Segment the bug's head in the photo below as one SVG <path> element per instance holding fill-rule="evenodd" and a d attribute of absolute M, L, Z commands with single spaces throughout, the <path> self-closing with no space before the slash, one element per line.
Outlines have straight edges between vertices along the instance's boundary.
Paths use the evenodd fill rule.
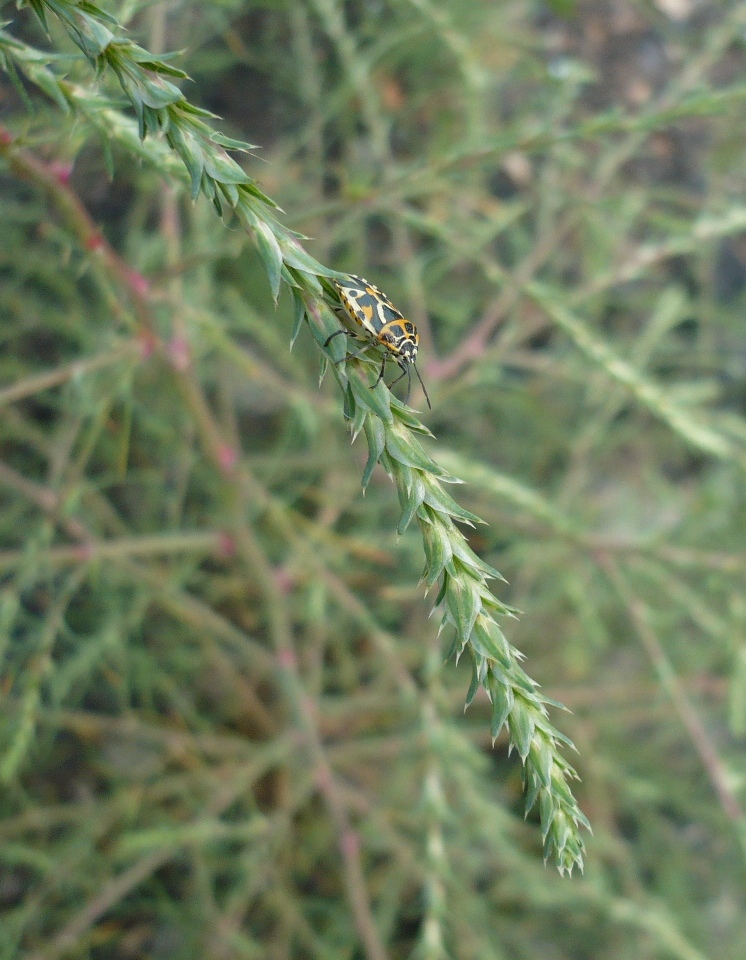
<path fill-rule="evenodd" d="M 382 332 L 381 338 L 396 358 L 397 363 L 402 367 L 415 363 L 418 350 L 419 338 L 415 326 L 409 321 L 403 319 L 387 324 Z"/>
<path fill-rule="evenodd" d="M 403 321 L 396 325 L 401 334 L 390 347 L 391 351 L 396 354 L 396 361 L 402 370 L 408 377 L 408 385 L 407 400 L 411 386 L 411 372 L 413 368 L 423 390 L 429 409 L 432 407 L 427 390 L 416 365 L 416 360 L 418 351 L 419 339 L 416 329 L 410 321 Z"/>
<path fill-rule="evenodd" d="M 418 349 L 418 344 L 416 340 L 404 338 L 397 345 L 398 361 L 403 364 L 413 364 L 416 360 Z"/>

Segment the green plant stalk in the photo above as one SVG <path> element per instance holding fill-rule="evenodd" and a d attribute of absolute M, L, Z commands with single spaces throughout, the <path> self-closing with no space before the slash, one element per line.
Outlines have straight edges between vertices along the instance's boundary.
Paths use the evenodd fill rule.
<path fill-rule="evenodd" d="M 423 579 L 428 590 L 440 582 L 435 606 L 442 604 L 442 625 L 455 628 L 449 655 L 469 654 L 473 677 L 467 697 L 467 706 L 481 684 L 492 702 L 492 739 L 507 725 L 511 749 L 515 748 L 523 761 L 527 812 L 539 803 L 545 859 L 553 858 L 561 873 L 583 866 L 584 845 L 579 828 L 590 826 L 578 806 L 568 783 L 577 775 L 560 753 L 560 745 L 573 744 L 550 724 L 546 707 L 555 703 L 537 692 L 537 684 L 520 667 L 521 654 L 507 641 L 496 619 L 516 612 L 496 599 L 487 582 L 501 576 L 473 552 L 454 521 L 473 524 L 481 520 L 458 505 L 443 484 L 458 482 L 428 456 L 415 435 L 432 436 L 406 406 L 394 398 L 382 381 L 371 390 L 365 371 L 369 361 L 359 360 L 333 368 L 344 393 L 346 410 L 354 440 L 364 429 L 370 454 L 362 481 L 366 488 L 376 463 L 381 464 L 396 484 L 402 510 L 398 530 L 402 534 L 416 516 L 426 553 Z M 99 75 L 112 69 L 137 115 L 140 137 L 160 133 L 188 170 L 193 198 L 204 193 L 221 216 L 230 210 L 255 240 L 276 301 L 282 282 L 290 288 L 295 305 L 294 340 L 306 320 L 321 350 L 338 323 L 327 303 L 335 296 L 327 278 L 339 275 L 317 262 L 299 244 L 300 236 L 284 228 L 271 213 L 278 208 L 223 148 L 247 152 L 253 146 L 215 133 L 206 122 L 212 115 L 191 105 L 178 88 L 164 77 L 184 79 L 187 75 L 128 40 L 117 22 L 96 5 L 65 0 L 27 0 L 46 29 L 48 11 L 54 14 Z M 336 339 L 325 352 L 336 362 L 344 359 L 346 347 Z"/>

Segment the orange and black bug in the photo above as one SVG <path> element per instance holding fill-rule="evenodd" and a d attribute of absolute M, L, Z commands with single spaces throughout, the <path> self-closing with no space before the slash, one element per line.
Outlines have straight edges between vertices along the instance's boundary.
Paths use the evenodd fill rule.
<path fill-rule="evenodd" d="M 416 365 L 419 340 L 416 326 L 401 314 L 378 288 L 359 276 L 350 275 L 346 282 L 333 281 L 339 295 L 340 302 L 347 317 L 362 328 L 365 333 L 366 346 L 350 356 L 354 357 L 366 351 L 368 343 L 382 348 L 384 352 L 380 372 L 373 388 L 383 379 L 387 360 L 394 360 L 402 371 L 401 375 L 391 383 L 392 387 L 404 377 L 408 376 L 407 400 L 411 389 L 411 371 L 413 367 L 423 389 L 427 404 L 431 408 L 429 397 Z M 326 339 L 325 346 L 337 335 L 357 336 L 345 330 L 339 330 Z"/>

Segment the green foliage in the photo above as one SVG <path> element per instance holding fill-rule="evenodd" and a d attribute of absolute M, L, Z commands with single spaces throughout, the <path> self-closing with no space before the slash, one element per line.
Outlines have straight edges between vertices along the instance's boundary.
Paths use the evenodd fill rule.
<path fill-rule="evenodd" d="M 0 34 L 0 58 L 16 98 L 0 136 L 5 182 L 0 260 L 0 540 L 0 652 L 6 701 L 0 716 L 0 771 L 6 793 L 0 831 L 0 893 L 7 907 L 2 956 L 327 957 L 741 957 L 744 822 L 725 719 L 743 736 L 744 344 L 739 281 L 743 139 L 736 124 L 745 90 L 726 67 L 742 58 L 743 5 L 708 27 L 662 3 L 647 13 L 631 4 L 618 23 L 586 4 L 531 5 L 394 0 L 381 6 L 328 0 L 149 12 L 59 0 L 34 0 Z M 421 368 L 433 399 L 432 432 L 377 377 L 376 351 L 346 361 L 332 284 L 329 263 L 376 281 L 421 330 Z M 549 720 L 558 706 L 519 665 L 530 649 L 533 669 L 577 714 L 561 718 L 581 747 L 582 785 L 565 758 L 573 743 Z M 589 855 L 589 877 L 560 880 L 535 855 L 539 829 L 545 856 L 568 874 Z M 432 591 L 445 642 L 427 619 L 421 592 Z M 343 423 L 368 446 L 367 464 L 344 441 Z M 592 812 L 596 837 L 585 853 L 581 807 Z M 316 359 L 336 383 L 315 385 Z M 32 10 L 45 33 L 32 47 Z M 242 132 L 264 145 L 261 165 Z M 190 48 L 182 59 L 150 50 Z"/>

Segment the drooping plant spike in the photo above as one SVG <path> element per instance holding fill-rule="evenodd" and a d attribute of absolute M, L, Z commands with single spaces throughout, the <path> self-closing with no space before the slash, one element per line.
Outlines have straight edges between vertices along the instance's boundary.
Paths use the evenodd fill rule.
<path fill-rule="evenodd" d="M 583 867 L 584 842 L 579 828 L 591 826 L 575 800 L 570 784 L 578 775 L 559 750 L 563 747 L 574 749 L 572 742 L 549 722 L 547 706 L 563 707 L 538 692 L 538 684 L 520 667 L 521 653 L 508 642 L 496 618 L 515 616 L 516 611 L 499 600 L 490 589 L 489 580 L 503 580 L 499 573 L 475 554 L 455 522 L 473 525 L 481 519 L 458 504 L 444 486 L 460 482 L 432 460 L 417 438 L 433 434 L 381 382 L 371 389 L 367 362 L 352 359 L 338 376 L 343 389 L 353 440 L 364 430 L 370 455 L 361 481 L 366 488 L 377 463 L 381 465 L 396 485 L 401 509 L 398 531 L 401 535 L 416 517 L 422 537 L 425 556 L 423 581 L 427 591 L 439 584 L 435 605 L 442 608 L 442 626 L 453 628 L 454 635 L 447 655 L 458 658 L 466 653 L 471 661 L 472 679 L 465 703 L 469 705 L 481 685 L 491 701 L 493 742 L 506 726 L 511 749 L 516 749 L 524 765 L 525 806 L 526 814 L 538 803 L 546 859 L 556 863 L 561 873 Z"/>
<path fill-rule="evenodd" d="M 338 366 L 346 352 L 340 337 L 323 347 L 339 325 L 332 311 L 335 293 L 327 278 L 341 275 L 317 262 L 301 247 L 302 236 L 284 227 L 275 216 L 278 207 L 226 151 L 249 152 L 254 146 L 222 136 L 209 125 L 214 115 L 191 104 L 173 81 L 187 77 L 165 57 L 156 57 L 127 38 L 117 21 L 92 3 L 76 3 L 69 0 L 27 0 L 46 29 L 50 15 L 54 15 L 100 77 L 112 71 L 133 108 L 140 139 L 160 134 L 187 171 L 193 197 L 206 196 L 222 217 L 231 212 L 255 240 L 275 302 L 284 283 L 290 290 L 296 310 L 291 340 L 295 340 L 305 321 L 326 359 L 335 361 L 334 372 L 344 393 L 345 411 L 354 439 L 364 430 L 370 455 L 362 478 L 365 489 L 378 462 L 396 484 L 401 510 L 398 530 L 402 534 L 416 517 L 422 537 L 425 556 L 423 579 L 427 591 L 438 586 L 436 605 L 442 607 L 442 623 L 454 631 L 449 655 L 470 657 L 473 677 L 466 699 L 468 705 L 481 685 L 492 703 L 492 739 L 507 727 L 511 748 L 515 748 L 523 761 L 527 813 L 538 803 L 546 858 L 554 860 L 563 874 L 583 865 L 584 846 L 579 828 L 589 826 L 569 787 L 576 773 L 559 751 L 573 744 L 550 723 L 546 707 L 555 703 L 538 693 L 538 686 L 519 665 L 521 655 L 506 639 L 496 618 L 516 614 L 493 594 L 488 583 L 501 575 L 474 553 L 456 523 L 475 524 L 481 520 L 457 504 L 444 485 L 459 482 L 428 456 L 417 436 L 433 436 L 406 405 L 394 398 L 382 381 L 371 390 L 370 361 L 364 357 Z M 84 109 L 74 90 L 56 75 L 52 56 L 31 54 L 4 33 L 0 37 L 0 55 L 64 106 Z M 3 150 L 12 151 L 12 144 L 4 143 Z"/>

